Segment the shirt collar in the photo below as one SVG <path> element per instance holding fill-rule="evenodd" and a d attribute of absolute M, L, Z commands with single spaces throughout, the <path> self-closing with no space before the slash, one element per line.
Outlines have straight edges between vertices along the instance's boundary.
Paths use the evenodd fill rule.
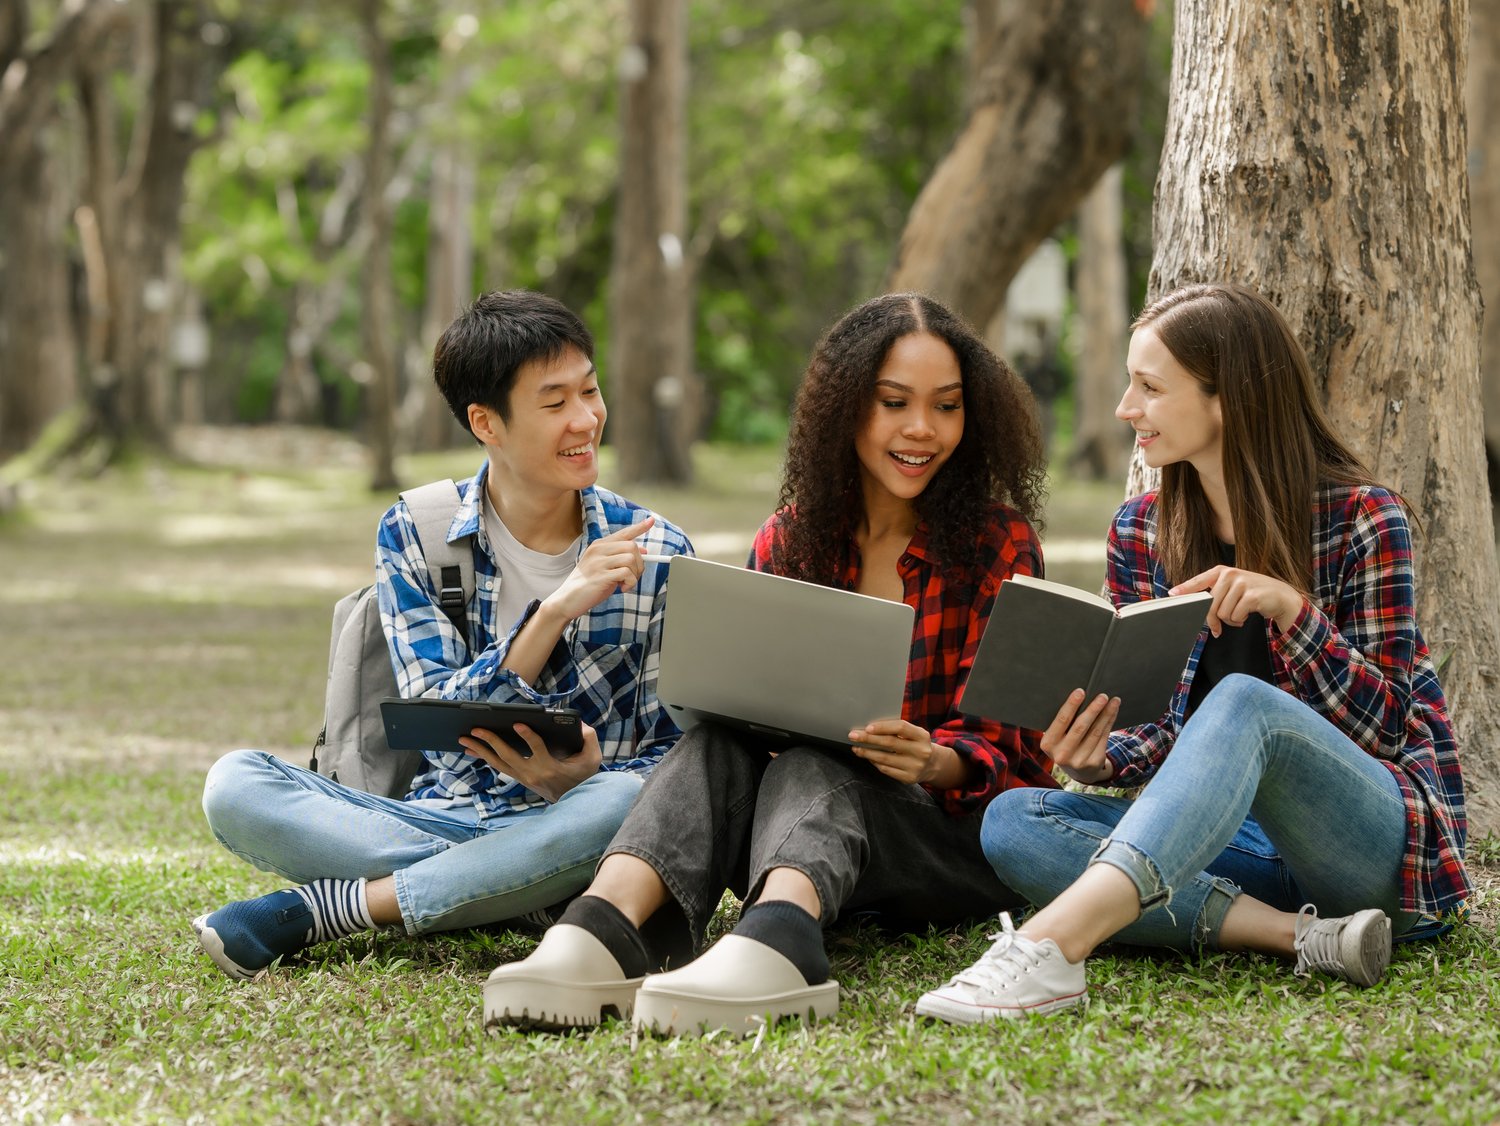
<path fill-rule="evenodd" d="M 929 547 L 930 535 L 929 527 L 925 521 L 920 520 L 907 548 L 905 554 L 929 563 L 933 562 L 934 558 Z"/>
<path fill-rule="evenodd" d="M 482 537 L 482 517 L 485 483 L 488 475 L 489 463 L 487 458 L 481 465 L 473 480 L 473 485 L 461 502 L 447 533 L 447 541 L 451 543 L 463 537 L 478 534 Z"/>
<path fill-rule="evenodd" d="M 477 535 L 487 548 L 487 538 L 484 533 L 482 517 L 486 483 L 490 466 L 486 458 L 473 479 L 473 485 L 463 499 L 448 530 L 447 539 L 450 543 L 466 536 Z M 586 545 L 598 539 L 610 531 L 603 503 L 595 486 L 590 486 L 580 491 L 580 496 Z"/>

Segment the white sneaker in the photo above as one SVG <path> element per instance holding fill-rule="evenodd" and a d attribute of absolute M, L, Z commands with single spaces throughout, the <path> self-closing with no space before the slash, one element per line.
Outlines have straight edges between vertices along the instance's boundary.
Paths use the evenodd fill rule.
<path fill-rule="evenodd" d="M 642 977 L 627 978 L 613 955 L 596 936 L 581 927 L 564 923 L 551 926 L 531 955 L 523 960 L 498 966 L 489 976 L 483 991 L 485 1028 L 509 1025 L 553 1031 L 596 1026 L 606 1016 L 629 1019 Z"/>
<path fill-rule="evenodd" d="M 742 1036 L 785 1018 L 804 1018 L 812 1022 L 833 1018 L 839 1007 L 839 984 L 832 980 L 810 986 L 790 960 L 764 943 L 732 933 L 721 938 L 700 957 L 677 971 L 647 975 L 635 998 L 634 1019 L 636 1030 L 667 1036 L 698 1035 L 721 1028 Z"/>
<path fill-rule="evenodd" d="M 916 1004 L 916 1014 L 956 1023 L 972 1024 L 1053 1012 L 1086 1002 L 1087 994 L 1083 962 L 1069 963 L 1051 938 L 1037 942 L 1016 932 L 1009 913 L 1001 913 L 1002 933 L 989 936 L 994 943 L 973 965 L 953 978 L 947 985 L 923 995 Z"/>
<path fill-rule="evenodd" d="M 1379 981 L 1390 961 L 1392 948 L 1390 919 L 1379 909 L 1366 909 L 1349 916 L 1326 919 L 1318 919 L 1315 905 L 1307 904 L 1299 911 L 1295 924 L 1294 945 L 1297 956 L 1295 973 L 1303 975 L 1315 970 L 1331 974 L 1365 987 L 1373 986 Z"/>

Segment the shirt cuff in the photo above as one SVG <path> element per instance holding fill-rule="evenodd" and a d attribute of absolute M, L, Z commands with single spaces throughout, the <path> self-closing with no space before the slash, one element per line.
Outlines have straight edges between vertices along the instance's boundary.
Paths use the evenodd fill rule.
<path fill-rule="evenodd" d="M 1271 644 L 1274 650 L 1284 658 L 1294 673 L 1303 673 L 1318 659 L 1335 635 L 1334 625 L 1323 612 L 1307 600 L 1290 628 L 1280 633 L 1273 632 Z"/>

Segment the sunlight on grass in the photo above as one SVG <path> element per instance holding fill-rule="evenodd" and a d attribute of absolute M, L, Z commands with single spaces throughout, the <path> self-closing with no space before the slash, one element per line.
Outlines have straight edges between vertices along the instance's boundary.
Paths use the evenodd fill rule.
<path fill-rule="evenodd" d="M 215 844 L 199 806 L 204 772 L 222 752 L 242 745 L 275 748 L 302 764 L 320 723 L 332 599 L 371 579 L 374 524 L 389 499 L 370 495 L 349 447 L 302 435 L 201 435 L 201 453 L 234 455 L 240 468 L 143 466 L 91 483 L 39 482 L 33 515 L 0 529 L 10 583 L 0 586 L 8 664 L 0 689 L 0 1114 L 4 1122 L 630 1123 L 1227 1122 L 1489 1122 L 1500 1112 L 1493 1059 L 1500 1058 L 1500 838 L 1475 841 L 1476 921 L 1444 942 L 1398 949 L 1388 978 L 1364 992 L 1253 956 L 1153 957 L 1108 948 L 1090 963 L 1091 1007 L 1062 1017 L 971 1029 L 925 1023 L 911 1014 L 916 996 L 975 960 L 995 925 L 893 936 L 865 927 L 832 931 L 828 951 L 844 997 L 839 1017 L 815 1028 L 776 1026 L 751 1039 L 641 1040 L 617 1022 L 584 1036 L 484 1035 L 479 996 L 487 972 L 532 950 L 536 936 L 500 926 L 415 939 L 386 930 L 295 954 L 253 985 L 228 980 L 205 958 L 187 924 L 199 912 L 283 885 Z M 775 499 L 779 450 L 703 447 L 694 488 L 628 490 L 688 529 L 701 553 L 739 563 Z M 1049 574 L 1098 590 L 1104 531 L 1119 489 L 1054 481 L 1045 540 Z M 404 482 L 474 471 L 473 449 L 402 459 Z M 719 934 L 735 919 L 732 896 L 713 926 Z"/>

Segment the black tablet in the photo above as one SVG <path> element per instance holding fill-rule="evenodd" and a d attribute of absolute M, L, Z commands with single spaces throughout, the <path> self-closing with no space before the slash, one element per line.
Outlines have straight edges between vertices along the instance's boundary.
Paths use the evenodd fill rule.
<path fill-rule="evenodd" d="M 568 758 L 582 749 L 582 725 L 579 712 L 569 709 L 554 709 L 532 704 L 409 699 L 387 697 L 380 702 L 388 745 L 395 750 L 465 751 L 458 739 L 481 727 L 495 732 L 510 746 L 529 758 L 530 751 L 526 743 L 513 729 L 514 724 L 524 724 L 540 737 L 555 758 Z"/>

